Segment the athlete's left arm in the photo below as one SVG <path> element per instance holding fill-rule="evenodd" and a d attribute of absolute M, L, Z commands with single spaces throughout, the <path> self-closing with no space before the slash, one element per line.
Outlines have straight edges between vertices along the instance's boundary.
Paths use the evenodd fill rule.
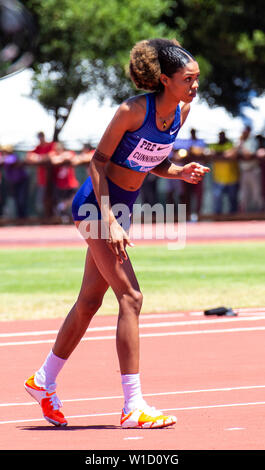
<path fill-rule="evenodd" d="M 189 183 L 196 184 L 201 180 L 205 173 L 209 173 L 210 169 L 196 162 L 192 162 L 187 164 L 183 166 L 179 166 L 173 163 L 167 158 L 159 165 L 149 172 L 159 177 L 171 179 L 180 179 L 184 181 Z"/>

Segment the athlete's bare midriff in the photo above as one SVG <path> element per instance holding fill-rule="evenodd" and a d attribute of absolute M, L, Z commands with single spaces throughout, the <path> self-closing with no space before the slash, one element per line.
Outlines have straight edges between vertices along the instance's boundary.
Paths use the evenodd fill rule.
<path fill-rule="evenodd" d="M 123 189 L 129 191 L 135 191 L 139 189 L 142 185 L 144 180 L 148 173 L 143 173 L 137 172 L 109 161 L 105 166 L 106 176 L 115 184 L 119 186 Z"/>

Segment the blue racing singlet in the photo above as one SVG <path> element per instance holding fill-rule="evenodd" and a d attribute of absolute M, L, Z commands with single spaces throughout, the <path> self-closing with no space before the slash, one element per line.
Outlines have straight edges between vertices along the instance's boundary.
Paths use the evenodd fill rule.
<path fill-rule="evenodd" d="M 116 164 L 139 172 L 148 172 L 161 163 L 169 155 L 178 132 L 180 128 L 180 107 L 178 104 L 176 111 L 174 120 L 170 128 L 164 131 L 158 130 L 156 123 L 156 118 L 155 93 L 146 93 L 146 112 L 145 119 L 141 127 L 137 130 L 133 132 L 127 131 L 120 142 L 112 156 L 111 161 Z"/>
<path fill-rule="evenodd" d="M 126 132 L 116 149 L 111 159 L 115 164 L 140 172 L 147 172 L 159 165 L 162 161 L 168 157 L 180 127 L 180 106 L 177 107 L 174 120 L 170 128 L 165 131 L 160 131 L 156 125 L 155 93 L 145 94 L 146 98 L 146 114 L 144 122 L 140 128 L 133 132 Z M 74 198 L 72 206 L 73 217 L 75 221 L 101 219 L 101 212 L 94 191 L 90 175 L 79 189 Z M 127 217 L 124 217 L 121 225 L 127 230 L 130 225 L 130 215 L 134 204 L 138 196 L 140 189 L 133 191 L 124 190 L 107 178 L 111 206 L 119 211 L 121 204 L 127 206 L 128 210 Z"/>

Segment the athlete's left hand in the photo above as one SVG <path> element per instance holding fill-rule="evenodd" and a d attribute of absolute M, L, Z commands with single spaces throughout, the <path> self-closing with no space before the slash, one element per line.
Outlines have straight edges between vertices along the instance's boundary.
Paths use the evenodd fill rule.
<path fill-rule="evenodd" d="M 204 166 L 196 162 L 192 162 L 183 166 L 180 178 L 186 182 L 193 184 L 196 184 L 201 181 L 205 173 L 206 173 L 210 172 L 210 168 Z"/>

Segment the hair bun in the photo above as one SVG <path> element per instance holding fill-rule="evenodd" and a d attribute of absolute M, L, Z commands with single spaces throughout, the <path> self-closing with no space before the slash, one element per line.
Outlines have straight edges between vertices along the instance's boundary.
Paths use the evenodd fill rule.
<path fill-rule="evenodd" d="M 130 53 L 130 58 L 129 71 L 132 80 L 138 89 L 149 91 L 158 91 L 164 88 L 160 80 L 160 76 L 162 72 L 170 76 L 193 58 L 190 54 L 181 47 L 179 42 L 175 39 L 171 40 L 158 38 L 160 39 L 143 40 L 135 44 Z M 172 50 L 176 52 L 172 54 Z"/>
<path fill-rule="evenodd" d="M 158 58 L 158 52 L 153 46 L 152 47 L 146 39 L 135 44 L 131 51 L 130 56 L 130 75 L 137 88 L 149 91 L 154 91 L 158 88 L 159 84 L 159 79 L 161 72 L 160 66 Z"/>

